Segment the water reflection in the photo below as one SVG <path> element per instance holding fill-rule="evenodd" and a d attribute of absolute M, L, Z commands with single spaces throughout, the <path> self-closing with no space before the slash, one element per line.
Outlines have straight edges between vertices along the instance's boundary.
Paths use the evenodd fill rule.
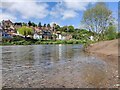
<path fill-rule="evenodd" d="M 70 87 L 71 80 L 77 86 L 81 85 L 81 87 L 85 85 L 90 85 L 95 87 L 99 87 L 101 85 L 105 84 L 108 78 L 108 76 L 106 72 L 107 68 L 107 64 L 103 61 L 95 57 L 89 56 L 82 51 L 82 46 L 80 45 L 35 45 L 31 46 L 6 46 L 2 47 L 2 56 L 3 64 L 2 62 L 3 68 L 3 74 L 4 86 L 7 82 L 8 86 L 12 86 L 11 85 L 10 81 L 14 81 L 15 85 L 17 84 L 22 86 L 21 82 L 20 81 L 28 78 L 31 79 L 30 83 L 33 87 L 33 83 L 32 81 L 34 80 L 40 83 L 45 80 L 48 81 L 45 83 L 44 84 L 45 87 L 47 83 L 49 87 L 49 83 L 53 84 L 51 85 L 61 84 L 59 83 L 57 84 L 57 81 L 66 83 L 68 83 Z M 59 80 L 64 77 L 63 81 Z M 23 82 L 24 86 L 26 82 Z M 38 86 L 42 84 L 37 84 Z M 22 79 L 17 79 L 17 78 L 21 78 Z"/>

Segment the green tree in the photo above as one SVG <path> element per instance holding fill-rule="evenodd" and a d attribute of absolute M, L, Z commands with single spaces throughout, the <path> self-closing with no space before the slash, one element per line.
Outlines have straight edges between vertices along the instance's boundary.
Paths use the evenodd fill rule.
<path fill-rule="evenodd" d="M 32 24 L 30 20 L 28 23 L 28 26 L 32 26 Z"/>
<path fill-rule="evenodd" d="M 39 22 L 38 27 L 42 27 L 41 22 Z"/>
<path fill-rule="evenodd" d="M 47 24 L 47 27 L 51 27 L 50 24 Z"/>
<path fill-rule="evenodd" d="M 28 26 L 26 25 L 28 24 L 23 22 L 22 25 L 24 26 Z"/>
<path fill-rule="evenodd" d="M 120 32 L 117 33 L 117 38 L 120 38 Z"/>
<path fill-rule="evenodd" d="M 18 28 L 18 32 L 26 37 L 29 35 L 33 35 L 33 31 L 32 28 L 30 28 L 26 26 L 22 26 L 21 28 Z"/>
<path fill-rule="evenodd" d="M 103 34 L 100 36 L 104 37 L 104 33 L 108 26 L 109 26 L 109 22 L 110 22 L 112 17 L 111 16 L 112 13 L 107 7 L 104 3 L 99 3 L 97 4 L 93 7 L 85 11 L 83 17 L 83 23 L 85 24 L 86 28 L 93 32 L 96 32 L 98 34 L 96 38 L 96 40 L 99 40 L 100 37 L 99 34 Z"/>
<path fill-rule="evenodd" d="M 62 29 L 63 32 L 67 32 L 68 28 L 67 26 L 63 26 Z"/>
<path fill-rule="evenodd" d="M 46 27 L 46 24 L 42 25 L 45 27 Z"/>
<path fill-rule="evenodd" d="M 116 39 L 118 34 L 117 35 L 116 28 L 114 25 L 110 25 L 112 26 L 109 26 L 105 33 L 105 35 L 104 35 L 107 40 L 109 40 Z"/>
<path fill-rule="evenodd" d="M 33 22 L 31 23 L 33 27 L 38 26 Z"/>
<path fill-rule="evenodd" d="M 71 24 L 71 26 L 68 26 L 68 31 L 70 32 L 74 32 L 74 28 Z"/>
<path fill-rule="evenodd" d="M 55 28 L 57 31 L 60 31 L 60 26 L 58 25 L 56 25 Z"/>
<path fill-rule="evenodd" d="M 52 34 L 53 40 L 56 40 L 57 36 L 56 34 Z"/>

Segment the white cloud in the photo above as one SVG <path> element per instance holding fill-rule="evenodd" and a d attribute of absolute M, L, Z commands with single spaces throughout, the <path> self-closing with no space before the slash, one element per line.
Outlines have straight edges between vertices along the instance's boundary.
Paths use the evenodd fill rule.
<path fill-rule="evenodd" d="M 9 13 L 9 15 L 13 16 L 18 15 L 21 17 L 19 18 L 26 19 L 35 18 L 39 19 L 40 17 L 40 19 L 44 18 L 48 15 L 50 15 L 54 18 L 59 18 L 63 20 L 73 18 L 77 16 L 79 11 L 81 11 L 86 10 L 86 6 L 90 3 L 88 2 L 73 2 L 73 0 L 63 0 L 63 2 L 59 3 L 52 8 L 50 12 L 48 9 L 48 7 L 49 7 L 47 3 L 40 2 L 40 3 L 36 1 L 38 0 L 2 0 L 2 7 L 0 4 L 0 8 L 3 8 L 7 10 L 7 13 Z M 97 0 L 93 0 L 95 1 Z"/>
<path fill-rule="evenodd" d="M 58 3 L 51 9 L 50 14 L 53 18 L 59 18 L 63 15 L 61 15 L 64 10 L 64 6 L 60 3 Z"/>
<path fill-rule="evenodd" d="M 60 24 L 56 22 L 52 22 L 51 21 L 50 26 L 53 26 L 53 24 L 60 25 Z"/>
<path fill-rule="evenodd" d="M 78 15 L 75 11 L 71 10 L 67 10 L 62 13 L 63 17 L 62 18 L 63 20 L 76 17 Z"/>
<path fill-rule="evenodd" d="M 71 9 L 77 11 L 81 11 L 86 10 L 86 6 L 90 3 L 88 2 L 65 2 L 66 7 L 69 9 Z"/>
<path fill-rule="evenodd" d="M 36 18 L 43 18 L 47 16 L 48 14 L 48 9 L 47 11 L 48 5 L 46 3 L 42 3 L 41 1 L 41 3 L 37 3 L 36 0 L 30 0 L 29 2 L 24 0 L 20 1 L 22 2 L 12 0 L 11 2 L 6 2 L 2 2 L 2 8 L 8 9 L 6 10 L 12 14 L 14 14 L 14 15 L 19 13 L 20 15 L 23 19 Z M 13 3 L 12 1 L 14 1 Z"/>
<path fill-rule="evenodd" d="M 78 16 L 79 12 L 79 11 L 83 11 L 86 10 L 87 6 L 91 3 L 89 2 L 75 2 L 72 0 L 63 0 L 63 2 L 57 3 L 52 9 L 50 13 L 50 15 L 54 18 L 59 18 L 63 20 L 73 18 L 77 16 Z M 93 4 L 92 1 L 91 4 Z M 93 0 L 95 1 L 97 0 Z"/>
<path fill-rule="evenodd" d="M 65 3 L 57 3 L 52 9 L 50 13 L 50 15 L 54 18 L 58 18 L 63 20 L 73 18 L 77 16 L 77 13 L 73 10 L 66 8 L 66 7 Z"/>
<path fill-rule="evenodd" d="M 0 20 L 10 20 L 15 21 L 17 18 L 14 16 L 8 13 L 4 13 L 0 14 Z"/>

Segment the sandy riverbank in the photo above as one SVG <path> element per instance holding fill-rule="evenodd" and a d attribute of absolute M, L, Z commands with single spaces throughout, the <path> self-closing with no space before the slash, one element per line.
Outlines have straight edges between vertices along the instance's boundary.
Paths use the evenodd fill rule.
<path fill-rule="evenodd" d="M 120 53 L 119 52 L 119 48 L 120 44 L 119 43 L 120 39 L 114 39 L 116 40 L 103 41 L 92 44 L 87 47 L 85 51 L 88 52 L 88 53 L 103 59 L 104 60 L 106 60 L 104 61 L 110 65 L 110 67 L 113 67 L 113 71 L 112 71 L 116 77 L 117 75 L 118 77 L 118 70 L 119 66 L 118 68 Z M 120 83 L 119 85 L 120 82 L 117 83 L 119 84 L 116 84 L 116 86 L 120 86 Z M 118 81 L 119 81 L 120 81 L 119 79 Z"/>
<path fill-rule="evenodd" d="M 104 41 L 103 41 L 96 43 L 92 44 L 86 48 L 86 51 L 92 54 L 94 54 L 101 57 L 102 58 L 112 60 L 118 60 L 118 56 L 120 56 L 120 54 L 118 52 L 118 48 L 119 42 L 118 44 L 118 39 L 114 39 L 116 40 Z"/>

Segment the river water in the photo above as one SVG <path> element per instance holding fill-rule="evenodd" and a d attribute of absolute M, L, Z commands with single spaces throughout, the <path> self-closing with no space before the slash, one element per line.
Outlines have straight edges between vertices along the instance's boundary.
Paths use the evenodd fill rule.
<path fill-rule="evenodd" d="M 99 58 L 94 56 L 92 56 L 82 51 L 83 48 L 82 45 L 32 45 L 30 46 L 3 46 L 2 49 L 2 86 L 6 88 L 10 87 L 13 88 L 41 88 L 45 87 L 50 88 L 65 88 L 63 87 L 70 88 L 75 88 L 73 87 L 80 88 L 78 87 L 82 88 L 89 87 L 87 88 L 102 87 L 114 87 L 115 81 L 115 76 L 113 71 L 116 71 L 110 64 Z"/>

